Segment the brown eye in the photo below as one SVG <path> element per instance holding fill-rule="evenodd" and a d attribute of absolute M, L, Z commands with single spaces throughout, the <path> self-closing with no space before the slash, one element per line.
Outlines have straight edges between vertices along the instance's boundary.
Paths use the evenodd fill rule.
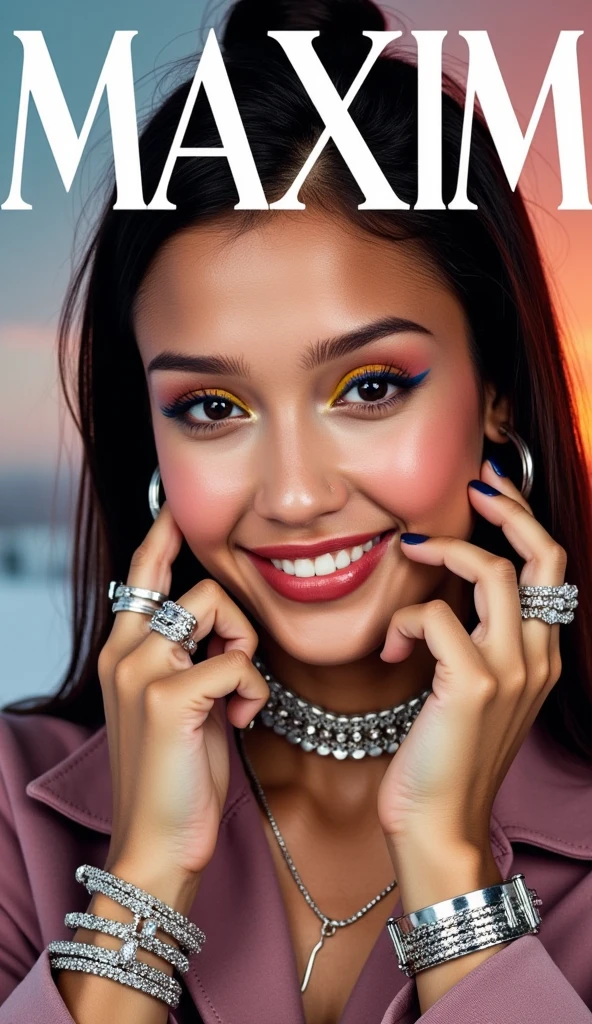
<path fill-rule="evenodd" d="M 387 396 L 389 386 L 389 382 L 384 380 L 367 380 L 362 383 L 358 384 L 351 391 L 357 391 L 360 397 L 365 401 L 371 401 L 383 399 Z"/>
<path fill-rule="evenodd" d="M 203 398 L 201 405 L 204 415 L 208 418 L 214 420 L 222 420 L 231 416 L 232 409 L 236 405 L 230 400 L 216 396 Z M 198 408 L 197 404 L 191 408 Z"/>

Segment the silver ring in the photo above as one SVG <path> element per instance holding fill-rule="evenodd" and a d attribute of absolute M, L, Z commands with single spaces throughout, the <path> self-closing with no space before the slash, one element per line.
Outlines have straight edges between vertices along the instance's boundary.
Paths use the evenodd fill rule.
<path fill-rule="evenodd" d="M 577 597 L 578 593 L 577 586 L 566 583 L 558 586 L 518 586 L 521 609 L 521 615 L 522 619 L 538 618 L 549 624 L 570 624 L 574 618 L 574 610 L 578 605 Z"/>
<path fill-rule="evenodd" d="M 155 610 L 150 621 L 150 629 L 157 631 L 170 640 L 178 643 L 191 654 L 197 649 L 197 642 L 190 637 L 197 625 L 197 619 L 189 611 L 179 604 L 170 600 L 166 600 L 161 607 Z"/>
<path fill-rule="evenodd" d="M 161 604 L 167 599 L 168 595 L 155 591 L 139 587 L 130 586 L 121 582 L 111 581 L 109 585 L 108 597 L 112 600 L 116 598 L 125 597 L 135 597 L 150 600 Z"/>
<path fill-rule="evenodd" d="M 132 611 L 152 616 L 155 610 L 155 604 L 142 599 L 133 597 L 123 597 L 112 604 L 112 611 L 115 613 L 123 611 Z"/>

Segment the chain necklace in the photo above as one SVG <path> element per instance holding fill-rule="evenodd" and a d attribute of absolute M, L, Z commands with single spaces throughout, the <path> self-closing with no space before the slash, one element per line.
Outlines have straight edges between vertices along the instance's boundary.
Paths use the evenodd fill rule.
<path fill-rule="evenodd" d="M 331 919 L 320 910 L 302 881 L 287 848 L 286 844 L 269 807 L 265 794 L 244 747 L 243 738 L 244 730 L 239 730 L 240 748 L 243 759 L 249 775 L 254 785 L 261 803 L 265 811 L 278 844 L 291 873 L 307 903 L 322 923 L 321 928 L 320 939 L 311 951 L 301 986 L 301 992 L 304 992 L 308 984 L 317 953 L 323 946 L 325 939 L 332 937 L 338 929 L 354 923 L 358 920 L 396 887 L 397 883 L 396 879 L 392 882 L 356 913 L 345 919 L 339 920 Z"/>

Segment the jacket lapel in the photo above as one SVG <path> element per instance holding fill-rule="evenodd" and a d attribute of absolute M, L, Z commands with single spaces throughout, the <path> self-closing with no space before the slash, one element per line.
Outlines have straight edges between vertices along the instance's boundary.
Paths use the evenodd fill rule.
<path fill-rule="evenodd" d="M 208 936 L 200 955 L 190 959 L 190 969 L 182 980 L 205 1024 L 255 1024 L 271 1021 L 305 1024 L 295 958 L 282 893 L 256 801 L 238 751 L 232 727 L 227 721 L 230 757 L 230 781 L 214 856 L 206 869 L 189 916 Z M 525 842 L 574 857 L 592 859 L 592 779 L 590 771 L 556 748 L 535 723 L 506 776 L 494 804 L 490 831 L 492 850 L 503 878 L 510 876 L 513 857 L 511 840 Z M 105 725 L 68 756 L 28 784 L 27 793 L 75 821 L 98 832 L 110 834 L 112 799 L 107 735 Z M 368 1018 L 370 1006 L 377 1016 L 395 1000 L 385 1024 L 406 1024 L 418 1018 L 414 982 L 400 975 L 390 938 L 384 928 L 351 994 L 339 1024 L 356 1024 Z M 399 901 L 388 909 L 394 917 L 403 912 Z"/>

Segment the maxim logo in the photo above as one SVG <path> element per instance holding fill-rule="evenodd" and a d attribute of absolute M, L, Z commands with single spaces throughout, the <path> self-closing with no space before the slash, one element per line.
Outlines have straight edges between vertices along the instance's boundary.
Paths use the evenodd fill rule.
<path fill-rule="evenodd" d="M 135 31 L 115 31 L 80 134 L 77 133 L 41 31 L 14 31 L 23 46 L 23 67 L 10 192 L 1 210 L 29 210 L 33 207 L 22 198 L 22 179 L 29 104 L 33 100 L 66 191 L 70 190 L 104 91 L 109 110 L 117 195 L 114 210 L 163 210 L 176 208 L 167 200 L 167 191 L 176 161 L 183 158 L 220 157 L 227 160 L 240 198 L 234 209 L 305 209 L 297 195 L 328 140 L 332 138 L 366 200 L 358 208 L 370 210 L 402 210 L 411 208 L 396 195 L 347 110 L 373 65 L 386 46 L 402 35 L 400 31 L 365 31 L 372 48 L 343 98 L 339 95 L 312 44 L 319 31 L 271 31 L 267 34 L 281 45 L 325 126 L 292 184 L 278 201 L 267 202 L 213 28 L 209 33 L 155 194 L 146 204 L 142 186 L 131 48 Z M 547 97 L 552 94 L 562 192 L 561 210 L 590 210 L 577 52 L 577 42 L 583 31 L 560 32 L 525 134 L 520 127 L 486 31 L 462 31 L 470 51 L 467 90 L 456 193 L 448 208 L 459 210 L 477 209 L 466 195 L 474 108 L 478 100 L 511 189 L 516 189 Z M 414 210 L 442 209 L 442 92 L 442 43 L 447 31 L 412 31 L 417 44 L 418 90 L 418 134 L 417 199 Z M 223 145 L 216 148 L 185 148 L 182 143 L 200 88 L 205 91 Z"/>

